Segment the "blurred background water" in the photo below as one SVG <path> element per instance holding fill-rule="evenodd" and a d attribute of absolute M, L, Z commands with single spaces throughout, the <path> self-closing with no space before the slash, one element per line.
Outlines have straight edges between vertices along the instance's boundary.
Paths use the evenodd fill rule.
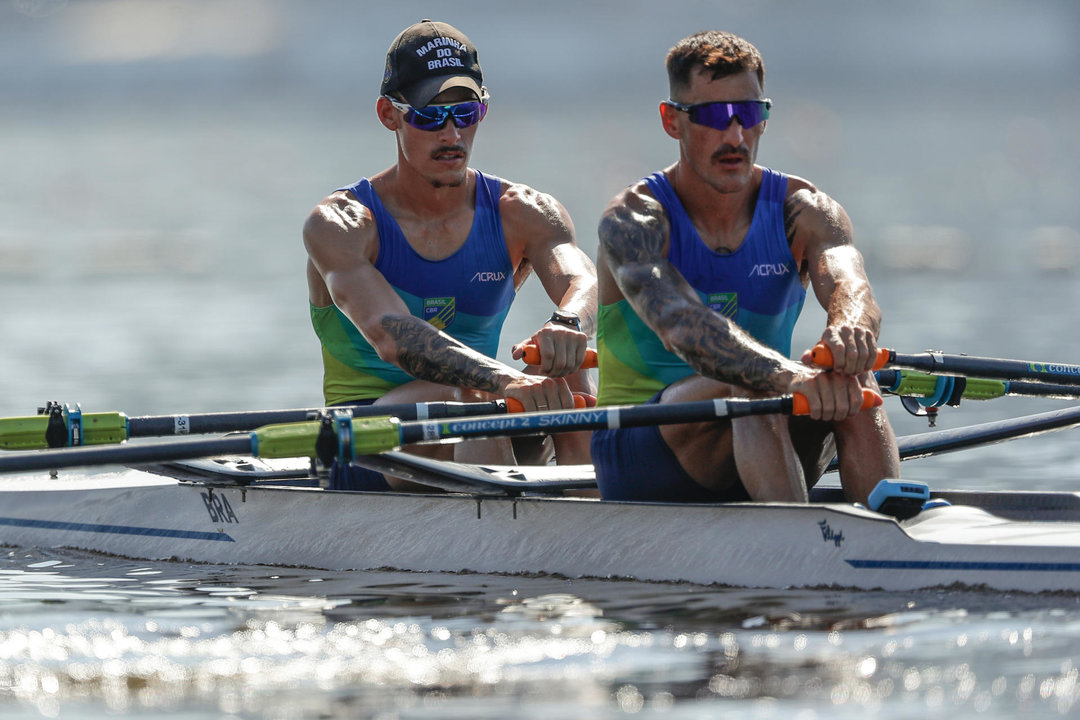
<path fill-rule="evenodd" d="M 318 345 L 309 326 L 300 227 L 309 210 L 329 191 L 395 162 L 393 138 L 377 122 L 373 110 L 387 44 L 400 29 L 424 17 L 451 21 L 475 41 L 494 101 L 476 141 L 473 166 L 553 193 L 573 215 L 582 248 L 595 256 L 597 219 L 607 200 L 626 184 L 675 160 L 676 146 L 660 130 L 655 105 L 667 95 L 662 56 L 677 39 L 703 28 L 729 29 L 751 39 L 763 53 L 774 111 L 758 157 L 763 164 L 813 180 L 849 211 L 885 318 L 882 344 L 908 353 L 925 350 L 1077 363 L 1080 253 L 1080 5 L 1070 0 L 859 2 L 622 1 L 518 3 L 477 0 L 463 3 L 248 0 L 0 0 L 0 416 L 31 414 L 48 399 L 81 403 L 84 410 L 149 414 L 318 405 L 321 379 Z M 150 633 L 124 662 L 163 657 L 190 670 L 167 689 L 176 702 L 144 706 L 199 716 L 477 716 L 522 700 L 520 716 L 600 717 L 635 710 L 690 717 L 723 709 L 761 714 L 877 712 L 903 718 L 901 695 L 927 711 L 1066 712 L 1072 707 L 1077 615 L 1071 599 L 1001 604 L 946 594 L 878 604 L 851 595 L 774 594 L 779 600 L 712 590 L 521 580 L 453 579 L 431 591 L 428 579 L 347 577 L 330 602 L 307 582 L 242 571 L 162 565 L 166 586 L 139 584 L 149 607 L 117 605 L 113 579 L 99 597 L 87 588 L 142 568 L 14 549 L 0 577 L 11 585 L 0 598 L 0 697 L 17 700 L 0 712 L 55 715 L 77 687 L 87 691 L 73 717 L 137 710 L 141 673 L 80 651 L 57 656 L 99 680 L 55 673 L 30 642 L 52 632 L 45 646 Z M 589 651 L 574 663 L 558 643 L 524 663 L 495 660 L 499 672 L 540 678 L 517 685 L 467 681 L 461 668 L 403 680 L 339 669 L 302 676 L 320 689 L 307 708 L 285 680 L 243 690 L 264 672 L 222 669 L 208 660 L 217 650 L 169 649 L 167 638 L 190 632 L 214 639 L 226 655 L 246 652 L 248 633 L 286 626 L 285 655 L 302 646 L 310 626 L 290 615 L 297 606 L 314 618 L 316 665 L 340 657 L 331 632 L 362 632 L 368 619 L 407 637 L 394 652 L 439 651 L 448 638 L 501 637 L 500 614 L 511 591 L 596 608 L 585 628 L 629 638 L 613 656 Z M 905 474 L 943 486 L 1076 488 L 1080 467 L 1075 434 L 1068 432 L 905 465 Z M 205 603 L 204 578 L 241 587 L 243 598 L 291 597 L 271 612 L 219 598 L 224 626 L 199 615 L 189 624 L 158 619 Z M 1058 407 L 1060 402 L 1006 399 L 943 410 L 939 425 L 950 427 Z M 502 354 L 549 316 L 550 303 L 532 280 L 509 315 Z M 720 670 L 729 631 L 754 652 L 740 670 Z M 810 346 L 821 331 L 823 316 L 810 301 L 794 345 Z M 554 639 L 565 625 L 540 621 L 506 641 L 523 652 L 522 637 Z M 892 418 L 901 435 L 927 428 L 891 401 Z M 683 597 L 727 608 L 687 616 Z M 545 686 L 566 693 L 558 707 L 536 701 Z M 364 617 L 342 620 L 328 610 L 342 603 Z M 892 641 L 908 653 L 885 674 Z M 804 677 L 799 647 L 820 651 Z M 394 600 L 368 616 L 369 590 L 377 596 Z M 261 661 L 279 670 L 293 666 L 272 653 Z M 72 577 L 59 606 L 43 603 Z M 908 694 L 879 692 L 885 679 Z M 776 616 L 757 610 L 774 602 L 783 606 Z M 438 706 L 435 691 L 457 702 Z"/>

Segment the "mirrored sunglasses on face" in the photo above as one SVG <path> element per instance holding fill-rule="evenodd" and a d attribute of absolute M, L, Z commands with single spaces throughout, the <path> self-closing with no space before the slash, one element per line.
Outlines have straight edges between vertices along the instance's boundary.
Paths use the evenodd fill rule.
<path fill-rule="evenodd" d="M 435 131 L 444 127 L 447 121 L 452 119 L 455 126 L 460 129 L 470 127 L 480 122 L 486 114 L 488 108 L 489 94 L 485 91 L 479 101 L 471 101 L 442 105 L 431 105 L 418 109 L 388 96 L 383 96 L 392 103 L 394 107 L 404 113 L 403 120 L 414 128 L 425 131 Z"/>
<path fill-rule="evenodd" d="M 771 99 L 733 102 L 710 102 L 689 105 L 668 100 L 664 103 L 688 115 L 689 120 L 693 123 L 719 130 L 727 129 L 733 118 L 737 118 L 742 128 L 747 129 L 755 126 L 768 119 L 772 103 Z"/>

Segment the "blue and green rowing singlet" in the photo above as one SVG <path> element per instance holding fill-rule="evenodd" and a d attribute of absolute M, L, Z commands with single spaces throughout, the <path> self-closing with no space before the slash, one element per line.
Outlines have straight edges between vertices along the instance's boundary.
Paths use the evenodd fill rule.
<path fill-rule="evenodd" d="M 496 356 L 501 329 L 514 296 L 513 272 L 503 233 L 499 204 L 501 179 L 476 172 L 475 214 L 472 227 L 464 245 L 446 259 L 435 261 L 424 259 L 410 246 L 395 219 L 387 212 L 367 178 L 347 188 L 375 217 L 380 248 L 375 265 L 415 316 L 423 319 L 472 348 L 491 357 Z M 324 397 L 327 405 L 379 397 L 391 389 L 415 379 L 396 366 L 382 360 L 349 319 L 336 306 L 320 307 L 310 306 L 313 327 L 322 344 L 324 367 Z"/>
<path fill-rule="evenodd" d="M 791 337 L 806 296 L 786 236 L 783 215 L 788 176 L 765 168 L 751 227 L 739 248 L 730 254 L 717 253 L 704 244 L 664 173 L 656 173 L 644 179 L 649 189 L 664 208 L 671 226 L 668 259 L 695 289 L 704 304 L 734 321 L 756 339 L 786 356 L 790 355 Z M 599 362 L 599 405 L 643 403 L 665 387 L 694 372 L 681 358 L 665 349 L 659 338 L 649 329 L 625 299 L 600 307 L 597 339 Z"/>

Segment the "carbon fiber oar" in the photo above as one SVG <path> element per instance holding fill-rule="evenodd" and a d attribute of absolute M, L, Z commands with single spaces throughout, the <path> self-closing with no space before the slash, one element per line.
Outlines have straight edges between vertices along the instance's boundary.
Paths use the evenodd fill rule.
<path fill-rule="evenodd" d="M 933 374 L 956 375 L 1002 380 L 1028 380 L 1060 383 L 1070 385 L 1080 385 L 1080 365 L 1075 365 L 946 354 L 934 351 L 918 354 L 901 354 L 889 349 L 880 349 L 873 370 L 879 370 L 885 367 L 911 369 Z M 812 349 L 811 356 L 814 363 L 823 367 L 833 367 L 833 357 L 829 348 L 820 344 Z"/>
<path fill-rule="evenodd" d="M 107 447 L 71 447 L 0 455 L 0 472 L 24 472 L 109 464 L 135 464 L 235 454 L 267 458 L 319 457 L 325 461 L 336 459 L 347 461 L 356 456 L 381 453 L 412 444 L 474 438 L 500 437 L 648 425 L 687 423 L 764 414 L 807 414 L 808 408 L 805 396 L 798 395 L 764 399 L 721 399 L 683 403 L 611 407 L 482 416 L 470 418 L 402 422 L 394 417 L 353 418 L 346 410 L 324 420 L 270 425 L 248 433 L 214 439 L 188 439 Z M 864 408 L 882 404 L 881 396 L 864 389 Z"/>
<path fill-rule="evenodd" d="M 952 429 L 941 430 L 900 437 L 897 443 L 901 460 L 918 459 L 972 448 L 1073 427 L 1080 425 L 1080 405 L 1074 407 Z M 837 471 L 838 464 L 835 458 L 825 472 Z"/>
<path fill-rule="evenodd" d="M 298 422 L 310 419 L 323 410 L 318 408 L 227 412 L 129 417 L 121 412 L 82 413 L 78 405 L 51 403 L 37 416 L 0 418 L 0 450 L 24 450 L 73 446 L 115 444 L 132 438 L 250 431 L 267 425 Z M 505 401 L 468 403 L 452 402 L 424 402 L 412 404 L 376 405 L 344 405 L 337 408 L 350 411 L 353 417 L 392 416 L 404 420 L 459 417 L 507 412 Z"/>
<path fill-rule="evenodd" d="M 1080 399 L 1080 387 L 1066 384 L 1025 381 L 1009 381 L 970 377 L 966 378 L 943 375 L 934 375 L 902 369 L 886 369 L 875 372 L 883 391 L 898 395 L 937 398 L 942 403 L 954 404 L 958 399 L 985 400 L 1011 396 L 1042 397 L 1068 399 Z"/>

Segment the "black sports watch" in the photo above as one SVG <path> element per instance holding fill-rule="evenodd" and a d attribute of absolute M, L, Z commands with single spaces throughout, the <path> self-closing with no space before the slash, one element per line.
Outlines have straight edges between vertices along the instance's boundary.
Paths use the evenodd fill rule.
<path fill-rule="evenodd" d="M 556 309 L 548 321 L 570 327 L 580 332 L 580 323 L 579 316 L 575 313 L 569 313 Z"/>

